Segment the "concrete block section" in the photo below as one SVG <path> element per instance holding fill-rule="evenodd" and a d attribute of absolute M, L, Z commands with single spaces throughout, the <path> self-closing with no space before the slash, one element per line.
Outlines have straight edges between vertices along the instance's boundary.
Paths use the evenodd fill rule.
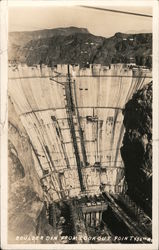
<path fill-rule="evenodd" d="M 142 88 L 146 84 L 151 81 L 151 70 L 133 66 L 120 64 L 113 64 L 107 67 L 99 65 L 89 65 L 84 69 L 80 69 L 79 65 L 75 66 L 61 65 L 51 68 L 45 65 L 34 65 L 32 68 L 25 65 L 9 65 L 9 79 L 8 92 L 11 99 L 27 133 L 29 136 L 36 159 L 36 168 L 39 173 L 40 179 L 43 172 L 49 171 L 49 174 L 53 177 L 56 184 L 56 189 L 65 193 L 66 197 L 71 196 L 79 195 L 81 190 L 93 194 L 99 193 L 103 190 L 109 192 L 122 192 L 124 183 L 123 178 L 124 174 L 123 169 L 123 164 L 121 160 L 120 151 L 124 132 L 122 111 L 126 103 L 138 89 Z M 63 170 L 64 178 L 60 183 L 59 174 Z M 50 195 L 61 197 L 61 195 L 55 194 L 49 191 Z M 50 80 L 51 75 L 54 81 Z M 37 163 L 40 166 L 38 170 Z"/>

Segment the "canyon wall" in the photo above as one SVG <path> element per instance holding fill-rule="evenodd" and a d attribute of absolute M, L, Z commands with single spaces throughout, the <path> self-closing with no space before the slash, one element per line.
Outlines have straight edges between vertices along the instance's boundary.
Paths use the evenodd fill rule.
<path fill-rule="evenodd" d="M 53 230 L 51 226 L 50 226 L 46 217 L 46 208 L 44 204 L 44 193 L 41 186 L 38 174 L 35 167 L 36 163 L 33 158 L 32 149 L 31 149 L 28 136 L 17 114 L 13 104 L 9 97 L 8 106 L 9 106 L 8 113 L 9 117 L 8 124 L 8 243 L 12 244 L 19 243 L 41 243 L 40 236 L 38 240 L 34 240 L 33 238 L 38 235 L 49 236 L 53 235 Z M 24 237 L 20 240 L 21 235 L 32 238 L 32 241 L 25 240 Z"/>
<path fill-rule="evenodd" d="M 124 162 L 125 168 L 125 175 L 128 186 L 129 195 L 136 199 L 136 202 L 140 204 L 149 215 L 151 215 L 152 209 L 152 82 L 151 82 L 145 86 L 141 89 L 136 92 L 126 105 L 123 113 L 124 117 L 125 135 L 124 133 L 123 144 L 121 150 L 121 154 Z"/>

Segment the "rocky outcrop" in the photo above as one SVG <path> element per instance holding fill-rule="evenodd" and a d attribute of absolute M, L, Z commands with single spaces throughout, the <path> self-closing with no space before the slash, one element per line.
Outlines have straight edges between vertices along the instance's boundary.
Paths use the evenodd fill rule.
<path fill-rule="evenodd" d="M 15 32 L 9 34 L 9 60 L 15 60 L 18 62 L 28 63 L 26 64 L 30 65 L 42 63 L 49 65 L 56 64 L 80 64 L 82 67 L 94 63 L 105 65 L 108 65 L 112 63 L 135 63 L 138 65 L 146 66 L 150 68 L 152 64 L 152 33 L 130 34 L 116 33 L 113 37 L 107 38 L 99 36 L 96 36 L 88 32 L 88 30 L 83 28 L 70 27 L 68 28 L 59 28 L 50 30 L 46 30 L 27 32 Z"/>
<path fill-rule="evenodd" d="M 131 100 L 127 103 L 123 112 L 124 116 L 124 125 L 126 130 L 123 141 L 123 145 L 121 149 L 121 154 L 124 161 L 125 167 L 125 174 L 126 180 L 128 184 L 128 189 L 130 193 L 136 193 L 136 196 L 140 196 L 140 202 L 144 200 L 147 204 L 151 205 L 152 193 L 152 81 L 135 94 L 133 96 Z"/>
<path fill-rule="evenodd" d="M 43 191 L 40 184 L 35 168 L 35 164 L 33 158 L 32 151 L 30 146 L 28 137 L 17 115 L 13 105 L 9 98 L 9 111 L 8 134 L 8 239 L 9 243 L 35 243 L 34 241 L 22 240 L 16 240 L 18 236 L 33 237 L 40 235 L 53 235 L 53 229 L 48 223 L 46 216 L 46 209 L 44 203 Z M 37 243 L 41 243 L 40 239 L 35 242 Z M 43 223 L 39 223 L 42 219 Z"/>
<path fill-rule="evenodd" d="M 102 45 L 98 50 L 94 58 L 95 63 L 100 63 L 104 65 L 110 63 L 136 63 L 136 65 L 151 67 L 152 65 L 152 56 L 151 58 L 152 50 L 152 35 L 151 33 L 139 34 L 132 34 L 116 33 L 114 36 L 109 38 L 105 39 Z"/>

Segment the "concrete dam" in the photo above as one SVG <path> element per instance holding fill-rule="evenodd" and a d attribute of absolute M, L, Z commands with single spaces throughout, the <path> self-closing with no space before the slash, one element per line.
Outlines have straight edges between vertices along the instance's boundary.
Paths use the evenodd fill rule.
<path fill-rule="evenodd" d="M 126 103 L 137 90 L 141 88 L 150 81 L 152 76 L 151 70 L 133 66 L 128 64 L 113 64 L 108 67 L 99 65 L 91 65 L 87 68 L 81 68 L 77 65 L 57 65 L 51 68 L 45 65 L 37 65 L 30 67 L 23 65 L 12 65 L 9 65 L 9 80 L 8 93 L 22 122 L 29 137 L 35 163 L 35 167 L 46 195 L 46 199 L 49 203 L 63 199 L 80 196 L 83 194 L 90 195 L 99 195 L 103 192 L 120 193 L 125 189 L 124 168 L 120 153 L 124 131 L 122 111 Z"/>
<path fill-rule="evenodd" d="M 95 64 L 90 65 L 86 68 L 82 68 L 78 65 L 57 65 L 50 67 L 42 64 L 29 67 L 24 64 L 11 63 L 9 67 L 8 95 L 18 116 L 19 121 L 25 129 L 24 135 L 18 135 L 19 131 L 12 134 L 13 126 L 9 122 L 10 136 L 11 140 L 19 152 L 19 159 L 25 163 L 28 159 L 30 171 L 34 169 L 38 175 L 39 183 L 42 194 L 43 203 L 46 207 L 46 212 L 41 217 L 46 219 L 56 233 L 62 231 L 63 235 L 77 235 L 76 243 L 89 243 L 88 237 L 99 231 L 101 236 L 104 228 L 104 235 L 111 236 L 115 235 L 124 236 L 151 237 L 151 219 L 129 196 L 126 192 L 127 188 L 124 167 L 120 153 L 124 133 L 123 116 L 122 112 L 126 104 L 135 92 L 151 81 L 152 77 L 151 70 L 131 64 L 113 64 L 106 66 Z M 15 116 L 14 112 L 10 116 L 10 122 Z M 112 238 L 104 243 L 113 242 Z M 147 243 L 146 237 L 141 243 Z M 9 153 L 14 153 L 14 146 Z M 61 221 L 65 220 L 61 228 Z M 41 192 L 38 186 L 37 193 Z"/>

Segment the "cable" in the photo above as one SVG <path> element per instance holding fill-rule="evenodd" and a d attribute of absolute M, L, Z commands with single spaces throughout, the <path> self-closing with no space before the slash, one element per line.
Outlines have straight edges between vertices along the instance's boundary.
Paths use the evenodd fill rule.
<path fill-rule="evenodd" d="M 89 8 L 97 10 L 105 11 L 117 13 L 131 15 L 139 16 L 152 18 L 154 16 L 151 15 L 139 13 L 130 12 L 124 11 L 115 10 L 111 9 L 107 9 L 98 7 L 86 6 L 81 5 L 80 7 L 87 8 Z"/>

